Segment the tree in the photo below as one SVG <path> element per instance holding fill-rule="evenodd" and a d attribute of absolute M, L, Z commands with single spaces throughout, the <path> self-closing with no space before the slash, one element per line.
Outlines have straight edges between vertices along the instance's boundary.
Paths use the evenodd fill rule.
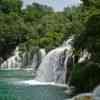
<path fill-rule="evenodd" d="M 10 56 L 8 55 L 11 54 L 13 49 L 18 45 L 21 43 L 26 41 L 31 38 L 33 34 L 31 34 L 32 32 L 31 27 L 28 26 L 30 25 L 25 24 L 23 18 L 22 18 L 19 16 L 15 14 L 11 14 L 7 15 L 3 14 L 0 14 L 0 24 L 1 22 L 0 27 L 0 48 L 1 46 L 0 51 L 0 56 L 4 58 L 5 59 Z M 3 53 L 4 52 L 6 53 Z"/>
<path fill-rule="evenodd" d="M 36 21 L 39 21 L 40 18 L 46 14 L 51 13 L 53 11 L 52 8 L 44 5 L 41 5 L 37 3 L 34 3 L 33 4 L 26 7 L 26 9 L 23 10 L 23 15 L 24 15 L 24 18 L 26 22 L 28 21 L 28 22 L 34 22 L 35 23 Z M 35 21 L 35 22 L 34 22 Z"/>
<path fill-rule="evenodd" d="M 80 0 L 83 2 L 84 6 L 88 7 L 92 7 L 90 6 L 97 8 L 99 8 L 100 10 L 100 0 Z"/>
<path fill-rule="evenodd" d="M 22 1 L 20 0 L 0 0 L 0 12 L 6 13 L 15 12 L 20 12 L 22 7 Z"/>
<path fill-rule="evenodd" d="M 64 34 L 62 33 L 53 32 L 49 32 L 48 34 L 41 38 L 40 37 L 39 46 L 42 48 L 46 48 L 47 50 L 48 51 L 55 48 L 61 44 L 62 44 L 62 42 L 64 38 Z"/>

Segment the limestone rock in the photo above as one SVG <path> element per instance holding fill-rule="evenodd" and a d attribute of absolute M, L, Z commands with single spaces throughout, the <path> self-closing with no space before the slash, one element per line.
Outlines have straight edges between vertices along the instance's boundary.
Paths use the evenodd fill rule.
<path fill-rule="evenodd" d="M 93 97 L 92 93 L 84 93 L 86 94 L 81 94 L 73 97 L 72 99 L 67 99 L 70 100 L 94 100 Z"/>

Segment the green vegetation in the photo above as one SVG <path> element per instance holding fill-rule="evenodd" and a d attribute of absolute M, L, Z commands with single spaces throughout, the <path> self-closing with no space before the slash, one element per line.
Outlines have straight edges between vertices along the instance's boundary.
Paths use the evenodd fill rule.
<path fill-rule="evenodd" d="M 75 65 L 75 69 L 73 71 L 72 84 L 76 86 L 79 89 L 83 89 L 84 91 L 88 91 L 93 89 L 98 82 L 96 80 L 100 80 L 98 78 L 100 70 L 98 66 L 100 66 L 100 15 L 100 0 L 81 0 L 83 3 L 76 7 L 65 8 L 64 11 L 60 12 L 54 12 L 52 8 L 47 6 L 42 5 L 35 3 L 26 7 L 25 9 L 22 8 L 22 4 L 23 4 L 21 0 L 0 0 L 0 57 L 4 60 L 6 60 L 12 53 L 16 46 L 20 45 L 22 47 L 21 50 L 25 47 L 27 47 L 27 51 L 34 48 L 34 47 L 39 48 L 44 48 L 48 51 L 62 44 L 62 42 L 68 38 L 71 35 L 75 34 L 76 38 L 73 46 L 75 47 L 77 53 L 85 49 L 87 49 L 91 54 L 91 59 L 83 65 L 79 65 L 77 64 Z M 88 76 L 88 74 L 84 75 L 85 71 L 87 74 L 89 69 L 90 75 L 87 79 L 84 79 L 84 78 Z M 95 74 L 95 80 L 91 80 L 92 74 L 94 75 Z M 90 63 L 91 61 L 93 64 L 92 66 Z M 83 82 L 81 80 L 83 77 Z M 93 72 L 96 71 L 97 73 Z M 80 75 L 82 74 L 83 76 Z"/>
<path fill-rule="evenodd" d="M 99 78 L 100 74 L 100 65 L 96 64 L 92 62 L 90 62 L 86 63 L 78 64 L 74 65 L 73 73 L 72 74 L 71 85 L 72 85 L 76 87 L 76 93 L 85 92 L 89 92 L 93 91 L 94 88 L 100 84 L 100 76 Z"/>
<path fill-rule="evenodd" d="M 27 47 L 27 48 L 31 48 L 32 46 L 40 48 L 42 47 L 47 49 L 47 51 L 48 51 L 58 46 L 71 35 L 75 33 L 75 34 L 79 34 L 83 29 L 83 25 L 79 19 L 80 12 L 81 12 L 77 7 L 69 8 L 64 8 L 66 9 L 62 12 L 54 12 L 52 8 L 47 6 L 34 3 L 33 4 L 28 6 L 24 9 L 22 8 L 22 4 L 23 4 L 21 0 L 1 0 L 0 3 L 0 57 L 4 59 L 2 60 L 6 60 L 12 53 L 16 46 L 21 45 L 23 45 Z M 76 13 L 77 12 L 79 13 Z"/>
<path fill-rule="evenodd" d="M 91 58 L 88 62 L 84 62 L 84 64 L 77 64 L 73 67 L 76 67 L 73 69 L 73 73 L 71 83 L 72 85 L 76 86 L 77 90 L 77 92 L 81 91 L 82 92 L 87 92 L 92 90 L 98 85 L 100 85 L 100 77 L 99 79 L 100 71 L 100 59 L 99 61 L 100 57 L 100 5 L 99 0 L 82 0 L 84 5 L 83 6 L 83 12 L 85 12 L 81 15 L 85 16 L 80 18 L 83 18 L 84 28 L 84 29 L 80 35 L 77 37 L 76 35 L 76 40 L 74 44 L 74 45 L 76 49 L 76 50 L 80 50 L 87 49 L 91 54 Z"/>

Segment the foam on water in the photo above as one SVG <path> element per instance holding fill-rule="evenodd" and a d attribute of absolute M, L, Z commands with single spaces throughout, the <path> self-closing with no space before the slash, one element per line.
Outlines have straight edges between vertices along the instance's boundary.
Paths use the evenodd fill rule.
<path fill-rule="evenodd" d="M 64 84 L 62 84 L 51 82 L 42 82 L 35 80 L 29 80 L 25 81 L 16 81 L 12 82 L 13 84 L 18 85 L 23 85 L 21 84 L 25 85 L 38 86 L 36 85 L 43 86 L 55 86 L 60 87 L 69 88 L 68 85 Z"/>

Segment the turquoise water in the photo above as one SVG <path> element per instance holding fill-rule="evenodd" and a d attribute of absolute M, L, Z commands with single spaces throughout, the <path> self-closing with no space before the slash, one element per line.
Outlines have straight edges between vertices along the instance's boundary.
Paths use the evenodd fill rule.
<path fill-rule="evenodd" d="M 21 70 L 0 70 L 0 78 L 4 78 L 2 77 L 7 78 L 33 78 L 34 76 L 34 74 L 32 70 L 27 70 L 23 69 Z"/>
<path fill-rule="evenodd" d="M 0 72 L 0 100 L 65 100 L 65 98 L 67 98 L 66 94 L 64 92 L 65 88 L 63 87 L 54 86 L 48 85 L 36 85 L 20 84 L 13 84 L 21 81 L 22 81 L 26 80 L 25 81 L 32 79 L 33 75 L 32 71 L 27 71 L 23 70 L 23 71 L 18 70 L 20 71 L 11 70 L 7 71 L 3 70 L 1 71 Z"/>

